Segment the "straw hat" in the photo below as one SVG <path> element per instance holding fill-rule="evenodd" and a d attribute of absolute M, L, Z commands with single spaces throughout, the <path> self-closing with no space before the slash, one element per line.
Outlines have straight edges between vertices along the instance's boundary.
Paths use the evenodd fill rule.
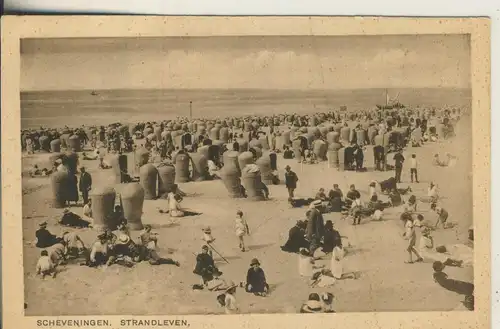
<path fill-rule="evenodd" d="M 211 229 L 208 225 L 207 227 L 202 228 L 202 231 L 205 233 L 209 234 L 211 233 Z"/>
<path fill-rule="evenodd" d="M 41 223 L 40 222 L 39 227 L 47 227 L 47 222 L 45 221 Z"/>
<path fill-rule="evenodd" d="M 237 287 L 237 286 L 233 281 L 229 281 L 228 284 L 228 286 L 225 290 L 225 292 L 227 292 L 232 289 Z"/>
<path fill-rule="evenodd" d="M 322 201 L 320 200 L 316 200 L 312 202 L 311 205 L 312 206 L 317 207 L 322 205 Z"/>
<path fill-rule="evenodd" d="M 128 235 L 122 234 L 121 234 L 118 239 L 121 243 L 125 243 L 124 244 L 129 242 L 130 241 L 130 237 Z"/>
<path fill-rule="evenodd" d="M 66 214 L 70 212 L 69 208 L 65 208 L 63 211 L 63 214 Z"/>

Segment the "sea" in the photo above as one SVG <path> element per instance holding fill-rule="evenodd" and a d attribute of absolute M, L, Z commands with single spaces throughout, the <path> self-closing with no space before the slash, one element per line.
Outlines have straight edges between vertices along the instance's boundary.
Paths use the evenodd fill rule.
<path fill-rule="evenodd" d="M 390 98 L 407 106 L 424 108 L 435 107 L 471 107 L 471 89 L 429 88 L 384 89 L 322 90 L 283 90 L 269 89 L 262 85 L 263 89 L 198 89 L 124 90 L 81 90 L 59 91 L 31 91 L 21 92 L 21 123 L 22 129 L 63 126 L 76 127 L 83 125 L 104 125 L 116 122 L 128 123 L 142 121 L 157 121 L 171 119 L 178 117 L 207 118 L 221 118 L 231 116 L 256 115 L 265 115 L 285 113 L 310 113 L 340 109 L 343 105 L 350 111 L 374 109 L 377 104 L 386 104 L 386 91 Z"/>

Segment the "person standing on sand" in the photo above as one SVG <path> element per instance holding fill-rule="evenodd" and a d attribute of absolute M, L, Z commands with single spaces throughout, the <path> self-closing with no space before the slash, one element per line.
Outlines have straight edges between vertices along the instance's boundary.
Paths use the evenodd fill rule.
<path fill-rule="evenodd" d="M 296 189 L 298 180 L 299 180 L 298 177 L 295 172 L 292 171 L 290 166 L 288 164 L 285 168 L 285 183 L 288 191 L 289 197 L 290 198 L 294 198 L 294 190 Z"/>
<path fill-rule="evenodd" d="M 402 152 L 400 148 L 396 153 L 393 158 L 395 162 L 395 178 L 397 183 L 401 183 L 401 175 L 403 168 L 403 164 L 405 160 L 404 155 L 403 157 Z"/>
<path fill-rule="evenodd" d="M 248 225 L 246 221 L 243 217 L 243 212 L 240 210 L 238 210 L 236 216 L 235 224 L 236 236 L 238 237 L 239 241 L 239 247 L 242 252 L 243 252 L 247 251 L 245 249 L 244 236 L 248 234 L 249 234 L 249 232 Z"/>
<path fill-rule="evenodd" d="M 416 263 L 417 262 L 421 262 L 424 260 L 423 259 L 420 255 L 415 247 L 416 245 L 416 232 L 415 228 L 413 224 L 413 220 L 411 216 L 406 217 L 405 230 L 403 236 L 407 241 L 408 239 L 408 244 L 407 251 L 409 256 L 408 261 L 404 262 L 408 264 L 413 264 L 412 256 L 413 252 L 417 257 Z"/>
<path fill-rule="evenodd" d="M 419 184 L 418 177 L 417 167 L 418 163 L 416 158 L 416 154 L 412 154 L 412 156 L 410 160 L 410 171 L 411 181 L 413 184 L 414 178 L 415 175 L 415 182 Z"/>

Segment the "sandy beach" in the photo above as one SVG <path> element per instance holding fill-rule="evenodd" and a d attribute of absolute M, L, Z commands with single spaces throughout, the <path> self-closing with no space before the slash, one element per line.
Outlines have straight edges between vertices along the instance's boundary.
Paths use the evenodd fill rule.
<path fill-rule="evenodd" d="M 304 219 L 306 209 L 292 209 L 286 201 L 287 193 L 285 185 L 269 186 L 271 201 L 258 202 L 229 199 L 222 181 L 192 182 L 179 184 L 188 195 L 181 205 L 202 215 L 182 218 L 173 224 L 169 215 L 159 214 L 158 209 L 168 207 L 165 200 L 144 201 L 143 223 L 152 224 L 153 230 L 159 234 L 159 254 L 180 261 L 181 267 L 166 265 L 154 267 L 144 262 L 130 269 L 115 265 L 105 269 L 94 269 L 69 263 L 55 279 L 35 277 L 35 265 L 40 252 L 33 244 L 38 223 L 48 220 L 48 230 L 57 235 L 67 229 L 57 225 L 57 220 L 62 212 L 50 206 L 50 179 L 23 176 L 23 215 L 24 263 L 26 315 L 102 315 L 217 314 L 225 312 L 216 302 L 216 293 L 192 290 L 192 285 L 200 282 L 194 273 L 195 255 L 201 248 L 201 227 L 208 225 L 212 228 L 216 247 L 231 264 L 226 263 L 216 256 L 216 262 L 226 278 L 237 282 L 244 281 L 251 259 L 255 257 L 260 260 L 272 292 L 267 298 L 253 296 L 239 289 L 236 294 L 242 313 L 296 313 L 310 292 L 329 291 L 335 295 L 334 307 L 337 312 L 421 311 L 449 311 L 456 308 L 464 296 L 443 289 L 433 280 L 431 263 L 406 264 L 406 243 L 401 236 L 404 224 L 398 219 L 401 211 L 398 207 L 387 209 L 383 222 L 371 222 L 367 219 L 358 226 L 353 226 L 336 213 L 324 214 L 325 220 L 331 219 L 342 235 L 347 236 L 352 249 L 345 260 L 346 270 L 359 273 L 358 280 L 339 280 L 332 288 L 309 288 L 307 279 L 299 277 L 297 255 L 283 252 L 280 248 L 287 239 L 288 231 L 298 219 Z M 425 196 L 430 180 L 438 184 L 442 198 L 441 205 L 450 212 L 450 220 L 458 224 L 452 229 L 436 231 L 433 235 L 439 245 L 465 242 L 468 228 L 472 223 L 472 147 L 471 118 L 465 115 L 459 123 L 457 136 L 451 139 L 404 150 L 406 154 L 416 153 L 419 163 L 419 183 L 410 184 L 409 168 L 404 167 L 401 187 L 411 185 L 415 196 Z M 116 100 L 92 108 L 92 102 L 83 98 L 53 96 L 52 102 L 47 101 L 48 95 L 42 101 L 31 94 L 22 95 L 22 128 L 45 126 L 75 126 L 133 120 L 140 116 L 143 121 L 182 115 L 187 100 L 195 98 L 192 94 L 161 103 L 167 114 L 159 108 L 160 101 L 144 102 L 144 112 L 133 111 L 144 97 L 130 94 L 128 100 L 122 95 L 122 111 L 116 96 L 102 92 L 98 97 L 110 97 Z M 327 166 L 326 162 L 313 165 L 302 165 L 293 160 L 285 160 L 279 155 L 278 168 L 282 181 L 285 166 L 290 165 L 300 178 L 296 193 L 298 197 L 313 197 L 322 186 L 327 192 L 336 182 L 345 193 L 350 184 L 355 184 L 366 201 L 369 181 L 388 179 L 394 172 L 340 172 Z M 209 100 L 200 96 L 194 116 L 224 116 L 234 112 L 235 104 L 248 104 L 238 109 L 241 113 L 256 114 L 285 112 L 290 103 L 298 110 L 311 100 L 302 97 L 286 98 L 281 94 L 262 93 L 260 100 L 252 97 L 245 100 L 241 93 L 236 96 L 228 94 Z M 240 252 L 234 230 L 234 216 L 237 209 L 243 210 L 252 232 L 247 241 L 249 252 Z M 406 96 L 401 92 L 401 103 L 435 104 L 436 108 L 446 102 L 460 105 L 468 102 L 467 98 L 451 94 L 424 98 Z M 97 161 L 80 161 L 93 176 L 94 187 L 110 184 L 110 171 L 97 169 Z M 456 166 L 443 168 L 432 166 L 431 161 L 436 152 L 443 156 L 447 151 L 457 157 Z M 450 278 L 473 283 L 473 268 L 446 268 Z M 47 167 L 49 154 L 23 155 L 23 174 L 34 163 Z M 85 228 L 78 233 L 88 245 L 95 239 L 96 233 Z M 436 221 L 427 204 L 421 203 L 418 208 L 426 218 Z M 354 103 L 353 107 L 374 106 L 375 96 Z M 339 97 L 332 103 L 350 106 L 348 96 Z M 68 107 L 68 114 L 56 116 L 64 105 Z M 84 108 L 88 109 L 88 115 L 73 115 Z M 316 99 L 327 97 L 319 93 L 308 97 Z M 82 208 L 73 206 L 72 211 L 81 214 Z M 325 100 L 324 106 L 335 106 Z M 328 259 L 319 262 L 328 266 Z M 268 102 L 275 96 L 276 102 Z"/>

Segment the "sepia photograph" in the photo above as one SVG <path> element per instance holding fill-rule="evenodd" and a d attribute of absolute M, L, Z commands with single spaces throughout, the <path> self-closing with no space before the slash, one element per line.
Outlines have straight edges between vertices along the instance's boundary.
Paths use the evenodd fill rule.
<path fill-rule="evenodd" d="M 469 33 L 405 33 L 394 30 L 391 34 L 285 35 L 266 34 L 210 35 L 32 37 L 19 39 L 19 113 L 14 133 L 21 171 L 21 209 L 16 224 L 22 227 L 22 273 L 25 316 L 127 316 L 262 314 L 313 314 L 367 312 L 435 312 L 474 313 L 477 275 L 476 222 L 490 225 L 488 212 L 477 218 L 478 197 L 475 186 L 482 183 L 476 175 L 475 121 L 473 36 Z"/>

